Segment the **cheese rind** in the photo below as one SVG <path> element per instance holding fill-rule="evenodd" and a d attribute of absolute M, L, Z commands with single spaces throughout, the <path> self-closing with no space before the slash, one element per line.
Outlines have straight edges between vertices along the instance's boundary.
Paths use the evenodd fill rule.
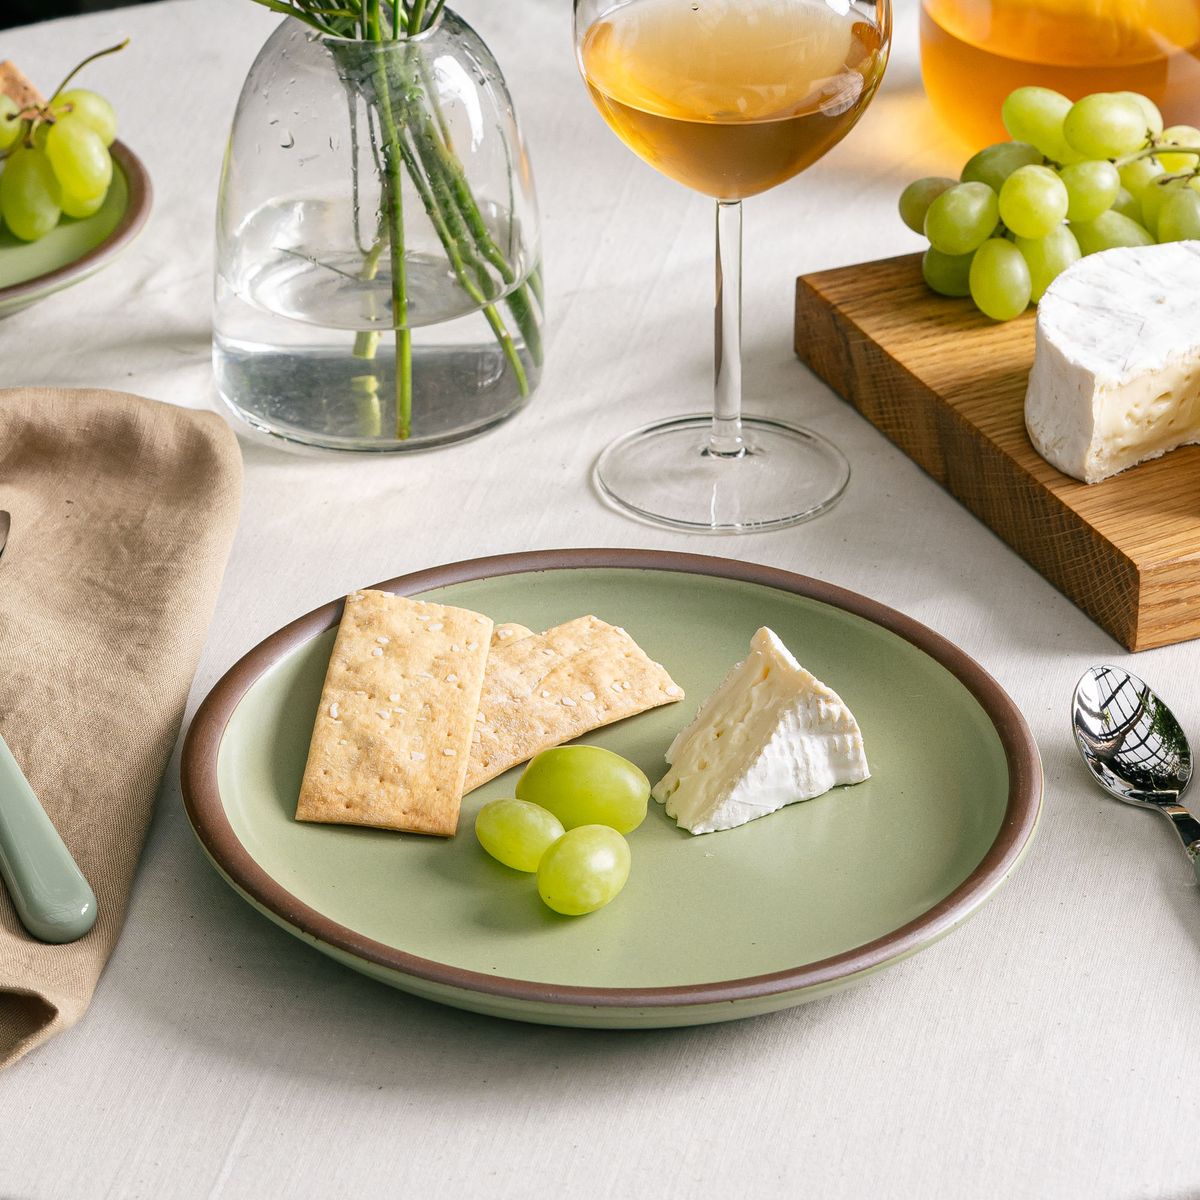
<path fill-rule="evenodd" d="M 1176 242 L 1144 247 L 1119 248 L 1084 257 L 1057 277 L 1039 302 L 1036 330 L 1036 352 L 1025 400 L 1026 427 L 1036 451 L 1063 472 L 1091 484 L 1183 445 L 1200 442 L 1200 327 L 1194 314 L 1200 289 L 1200 242 Z"/>
<path fill-rule="evenodd" d="M 677 735 L 665 755 L 671 768 L 651 792 L 681 827 L 698 834 L 732 828 L 796 802 L 813 798 L 838 785 L 861 782 L 870 776 L 858 722 L 838 694 L 802 668 L 771 629 L 761 628 L 753 637 L 748 658 L 737 665 L 701 707 L 694 721 Z"/>

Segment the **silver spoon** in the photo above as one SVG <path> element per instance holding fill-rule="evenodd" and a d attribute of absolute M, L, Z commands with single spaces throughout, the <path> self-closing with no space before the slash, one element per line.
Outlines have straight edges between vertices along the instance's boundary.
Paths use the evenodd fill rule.
<path fill-rule="evenodd" d="M 1102 787 L 1121 801 L 1162 812 L 1171 822 L 1200 882 L 1200 824 L 1179 801 L 1192 776 L 1192 758 L 1188 741 L 1173 713 L 1142 679 L 1114 666 L 1095 666 L 1082 676 L 1074 692 L 1072 721 L 1075 740 L 1085 764 Z"/>

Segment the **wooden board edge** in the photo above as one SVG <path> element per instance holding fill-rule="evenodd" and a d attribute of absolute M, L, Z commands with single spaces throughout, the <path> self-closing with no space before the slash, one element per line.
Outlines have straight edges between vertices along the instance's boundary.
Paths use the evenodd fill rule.
<path fill-rule="evenodd" d="M 1058 496 L 990 441 L 991 454 L 981 449 L 982 436 L 819 290 L 822 277 L 827 272 L 797 278 L 794 338 L 795 353 L 806 365 L 1059 590 L 1131 652 L 1185 639 L 1140 620 L 1141 600 L 1152 580 L 1143 578 L 1136 563 L 1096 530 L 1083 527 L 1083 522 Z M 1010 518 L 1013 511 L 1023 511 L 1027 526 L 1044 530 L 1041 540 L 1022 539 L 1020 527 Z M 1114 599 L 1107 607 L 1098 601 L 1106 595 Z M 1005 496 L 1003 506 L 991 498 L 998 494 Z M 980 486 L 980 481 L 990 478 L 991 488 Z"/>

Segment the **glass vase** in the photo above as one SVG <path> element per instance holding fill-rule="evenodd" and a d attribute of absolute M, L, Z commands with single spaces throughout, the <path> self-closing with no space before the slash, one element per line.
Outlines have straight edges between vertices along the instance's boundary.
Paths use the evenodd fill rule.
<path fill-rule="evenodd" d="M 541 373 L 543 320 L 538 211 L 530 163 L 500 69 L 473 29 L 446 10 L 436 25 L 418 36 L 382 42 L 333 39 L 289 17 L 269 38 L 252 67 L 239 99 L 222 174 L 218 204 L 213 364 L 219 393 L 230 409 L 256 429 L 293 442 L 335 449 L 386 452 L 425 448 L 479 434 L 523 408 Z"/>

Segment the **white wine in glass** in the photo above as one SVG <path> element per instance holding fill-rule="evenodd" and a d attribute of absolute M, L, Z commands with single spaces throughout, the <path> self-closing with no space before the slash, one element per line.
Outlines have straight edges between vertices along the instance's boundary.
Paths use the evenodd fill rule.
<path fill-rule="evenodd" d="M 605 450 L 596 465 L 597 484 L 611 500 L 643 518 L 686 530 L 728 533 L 778 528 L 813 517 L 838 500 L 850 475 L 847 461 L 832 444 L 812 432 L 769 418 L 741 415 L 741 201 L 793 177 L 821 157 L 849 131 L 874 95 L 886 64 L 890 35 L 890 0 L 622 0 L 575 0 L 576 49 L 580 68 L 598 110 L 626 145 L 662 173 L 717 200 L 717 272 L 714 412 L 671 418 L 626 435 Z"/>

